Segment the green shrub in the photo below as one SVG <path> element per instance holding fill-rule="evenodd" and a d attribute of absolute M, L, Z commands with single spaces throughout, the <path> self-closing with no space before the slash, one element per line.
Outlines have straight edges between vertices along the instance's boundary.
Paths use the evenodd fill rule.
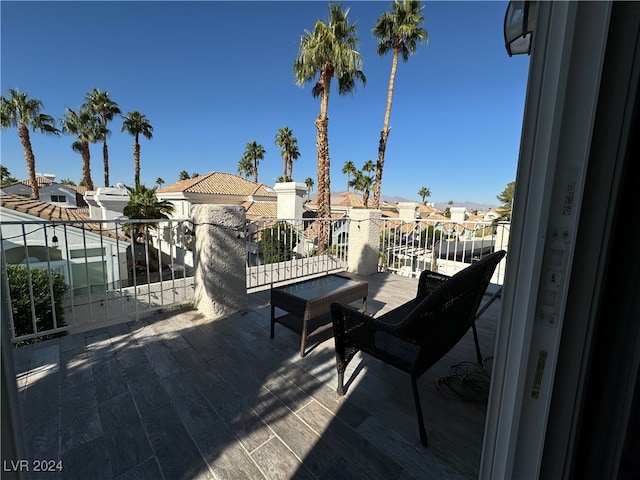
<path fill-rule="evenodd" d="M 61 301 L 68 288 L 63 275 L 55 272 L 49 272 L 45 269 L 30 269 L 37 330 L 39 332 L 45 332 L 54 328 L 53 319 L 52 303 L 50 297 L 50 290 L 49 279 L 51 278 L 53 289 L 55 312 L 58 327 L 65 326 L 64 319 L 64 312 Z M 29 283 L 27 269 L 20 265 L 7 265 L 7 271 L 15 333 L 15 337 L 35 333 L 33 329 L 31 309 L 31 302 L 29 294 Z"/>
<path fill-rule="evenodd" d="M 262 236 L 260 242 L 260 250 L 265 264 L 291 260 L 295 254 L 294 249 L 298 243 L 298 235 L 289 224 L 281 222 L 262 232 Z"/>

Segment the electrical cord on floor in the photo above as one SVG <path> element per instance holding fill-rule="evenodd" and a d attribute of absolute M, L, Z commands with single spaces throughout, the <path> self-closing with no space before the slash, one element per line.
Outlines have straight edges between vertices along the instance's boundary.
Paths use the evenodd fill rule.
<path fill-rule="evenodd" d="M 487 401 L 488 397 L 490 382 L 490 368 L 487 368 L 487 363 L 491 361 L 491 358 L 487 358 L 482 365 L 475 362 L 462 362 L 450 367 L 450 375 L 438 379 L 435 383 L 437 389 L 444 394 L 455 398 L 474 402 L 483 403 Z"/>

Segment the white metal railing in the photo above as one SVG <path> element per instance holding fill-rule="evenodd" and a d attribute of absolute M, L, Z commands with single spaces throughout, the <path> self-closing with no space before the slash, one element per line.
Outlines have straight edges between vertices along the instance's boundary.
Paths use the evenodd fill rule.
<path fill-rule="evenodd" d="M 47 334 L 79 330 L 122 321 L 123 317 L 137 318 L 142 314 L 175 305 L 192 302 L 194 291 L 192 239 L 193 225 L 189 219 L 173 220 L 48 221 L 0 221 L 0 230 L 3 288 L 2 295 L 9 303 L 9 321 L 14 341 L 26 340 Z M 334 219 L 302 219 L 250 219 L 246 224 L 246 287 L 251 291 L 269 287 L 275 284 L 347 269 L 350 219 L 346 218 Z M 380 226 L 379 270 L 415 277 L 423 270 L 433 270 L 452 275 L 490 251 L 508 248 L 509 223 L 436 221 L 427 219 L 410 221 L 381 219 Z M 503 284 L 504 260 L 496 270 L 492 283 Z"/>
<path fill-rule="evenodd" d="M 347 266 L 349 218 L 331 219 L 303 218 L 301 219 L 264 219 L 247 221 L 247 288 L 252 290 L 295 279 L 345 270 Z"/>
<path fill-rule="evenodd" d="M 127 220 L 117 221 L 0 221 L 0 231 L 3 281 L 3 295 L 9 303 L 9 321 L 14 341 L 28 340 L 42 335 L 83 329 L 120 321 L 124 317 L 138 318 L 140 314 L 191 301 L 193 297 L 193 267 L 188 220 Z"/>
<path fill-rule="evenodd" d="M 417 277 L 423 270 L 431 270 L 451 275 L 461 270 L 484 255 L 495 250 L 507 249 L 510 223 L 506 222 L 493 222 L 471 221 L 458 222 L 426 219 L 418 219 L 411 221 L 395 219 L 382 219 L 380 244 L 379 271 L 389 271 L 406 276 Z M 504 266 L 497 268 L 492 282 L 502 284 L 504 273 Z"/>

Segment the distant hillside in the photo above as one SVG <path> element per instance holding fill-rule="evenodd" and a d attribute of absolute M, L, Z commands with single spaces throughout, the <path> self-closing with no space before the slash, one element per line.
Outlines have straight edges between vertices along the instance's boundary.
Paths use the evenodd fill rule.
<path fill-rule="evenodd" d="M 470 201 L 464 201 L 462 202 L 454 202 L 454 206 L 463 206 L 468 210 L 466 211 L 471 211 L 475 210 L 482 211 L 492 210 L 493 209 L 498 208 L 498 205 L 477 203 Z M 440 203 L 435 203 L 435 207 L 443 211 L 449 205 L 445 202 L 438 202 Z"/>
<path fill-rule="evenodd" d="M 454 206 L 464 206 L 469 211 L 477 210 L 480 211 L 485 211 L 498 208 L 498 205 L 492 204 L 486 204 L 469 201 L 464 201 L 460 202 L 454 201 Z M 419 203 L 419 200 L 413 199 L 407 199 L 402 197 L 381 195 L 381 200 L 389 204 L 393 205 L 399 202 L 405 202 L 414 201 Z M 442 210 L 446 209 L 448 205 L 446 202 L 439 202 L 434 204 L 435 208 Z M 337 195 L 346 192 L 342 191 L 337 192 L 333 191 L 330 195 Z M 315 200 L 316 194 L 312 193 L 310 198 Z"/>

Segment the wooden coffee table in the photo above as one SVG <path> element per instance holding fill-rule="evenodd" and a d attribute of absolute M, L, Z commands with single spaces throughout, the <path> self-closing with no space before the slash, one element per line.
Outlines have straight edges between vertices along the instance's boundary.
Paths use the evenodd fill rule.
<path fill-rule="evenodd" d="M 271 338 L 274 338 L 274 331 L 275 323 L 279 323 L 302 336 L 301 337 L 300 357 L 304 357 L 307 341 L 310 337 L 315 336 L 332 328 L 330 306 L 333 302 L 348 304 L 362 298 L 364 311 L 366 312 L 366 302 L 368 294 L 368 282 L 350 278 L 335 274 L 333 274 L 271 289 Z M 274 316 L 276 307 L 289 313 L 279 317 Z"/>

